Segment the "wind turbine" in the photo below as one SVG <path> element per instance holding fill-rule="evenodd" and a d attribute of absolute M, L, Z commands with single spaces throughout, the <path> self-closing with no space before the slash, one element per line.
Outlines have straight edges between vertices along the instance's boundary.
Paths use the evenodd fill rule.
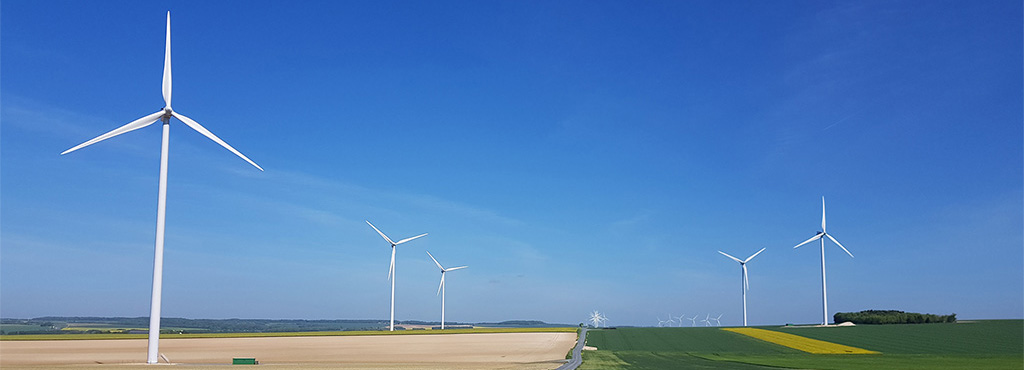
<path fill-rule="evenodd" d="M 154 265 L 149 334 L 147 363 L 154 364 L 158 362 L 158 356 L 161 301 L 162 291 L 162 275 L 165 222 L 169 132 L 169 125 L 171 117 L 176 118 L 184 124 L 225 148 L 262 171 L 261 167 L 208 130 L 197 122 L 171 109 L 172 83 L 170 41 L 170 11 L 167 11 L 165 54 L 162 84 L 162 94 L 166 106 L 161 110 L 138 119 L 69 149 L 60 154 L 63 155 L 107 139 L 148 126 L 158 121 L 163 123 L 162 134 L 160 168 L 158 191 L 158 207 Z"/>
<path fill-rule="evenodd" d="M 664 325 L 667 321 L 659 319 L 661 318 L 659 317 L 657 317 L 657 319 L 659 322 L 658 327 L 663 327 Z"/>
<path fill-rule="evenodd" d="M 809 239 L 795 246 L 794 249 L 816 240 L 820 241 L 822 280 L 822 294 L 823 316 L 823 321 L 822 325 L 827 325 L 828 320 L 827 297 L 826 280 L 824 238 L 825 236 L 836 244 L 852 258 L 855 257 L 847 249 L 832 236 L 826 232 L 825 204 L 824 197 L 822 197 L 822 212 L 821 231 Z"/>
<path fill-rule="evenodd" d="M 463 266 L 448 268 L 444 268 L 427 250 L 427 253 L 435 263 L 439 267 L 441 271 L 441 276 L 438 294 L 441 294 L 442 299 L 441 316 L 441 330 L 445 329 L 444 328 L 445 304 L 445 272 L 452 271 L 462 269 L 469 266 Z"/>
<path fill-rule="evenodd" d="M 749 288 L 748 275 L 746 264 L 755 257 L 767 248 L 763 248 L 743 261 L 721 251 L 717 251 L 721 254 L 741 264 L 742 280 L 742 290 L 743 312 L 743 326 L 747 326 L 747 316 L 746 293 Z"/>
<path fill-rule="evenodd" d="M 427 235 L 427 233 L 404 239 L 397 242 L 393 241 L 371 223 L 366 221 L 368 225 L 369 225 L 383 237 L 386 241 L 390 243 L 392 251 L 388 279 L 392 281 L 391 288 L 391 303 L 390 326 L 390 331 L 394 331 L 394 309 L 395 271 L 395 256 L 396 246 L 407 242 Z"/>
<path fill-rule="evenodd" d="M 705 326 L 710 326 L 710 314 L 708 314 L 705 319 L 703 319 L 700 321 L 705 323 Z"/>
<path fill-rule="evenodd" d="M 682 327 L 683 322 L 681 321 L 686 318 L 685 315 L 681 315 L 675 318 L 678 319 L 678 326 L 681 327 Z"/>
<path fill-rule="evenodd" d="M 595 328 L 600 327 L 600 326 L 603 322 L 607 321 L 607 318 L 596 310 L 594 310 L 591 314 L 588 320 L 590 320 Z"/>
<path fill-rule="evenodd" d="M 695 315 L 695 316 L 691 318 L 686 318 L 690 320 L 691 320 L 692 324 L 691 326 L 695 326 L 696 320 L 696 319 L 698 316 L 699 315 Z"/>
<path fill-rule="evenodd" d="M 721 326 L 720 319 L 721 318 L 723 314 L 721 314 L 716 317 L 717 318 L 710 318 L 710 320 L 714 320 L 717 324 L 716 326 Z"/>

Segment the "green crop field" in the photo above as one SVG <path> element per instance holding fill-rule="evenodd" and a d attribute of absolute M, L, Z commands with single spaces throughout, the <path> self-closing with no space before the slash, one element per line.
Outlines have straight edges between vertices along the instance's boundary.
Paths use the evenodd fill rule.
<path fill-rule="evenodd" d="M 806 353 L 715 328 L 623 328 L 612 330 L 590 330 L 586 344 L 599 350 L 584 352 L 582 369 L 756 369 L 779 368 L 816 369 L 1024 369 L 1024 320 L 993 320 L 955 324 L 888 325 L 827 328 L 796 328 L 760 327 L 806 337 L 881 352 L 876 355 L 818 355 Z"/>

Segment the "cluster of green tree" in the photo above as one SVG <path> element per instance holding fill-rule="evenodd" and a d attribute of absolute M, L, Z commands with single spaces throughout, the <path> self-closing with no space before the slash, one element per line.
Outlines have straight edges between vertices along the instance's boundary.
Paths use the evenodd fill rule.
<path fill-rule="evenodd" d="M 868 310 L 859 312 L 849 313 L 839 312 L 834 315 L 834 323 L 850 322 L 857 324 L 910 324 L 933 323 L 951 323 L 956 322 L 956 314 L 945 315 L 941 315 L 914 313 L 892 310 Z"/>

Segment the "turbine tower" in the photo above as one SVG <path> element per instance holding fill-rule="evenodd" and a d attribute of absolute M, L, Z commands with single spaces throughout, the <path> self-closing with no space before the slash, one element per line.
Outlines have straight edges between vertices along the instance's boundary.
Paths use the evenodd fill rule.
<path fill-rule="evenodd" d="M 162 292 L 162 275 L 165 223 L 167 175 L 168 162 L 169 124 L 172 117 L 176 118 L 189 127 L 210 139 L 262 171 L 264 170 L 254 162 L 222 140 L 197 122 L 171 109 L 172 83 L 171 73 L 170 32 L 170 11 L 167 16 L 164 66 L 162 84 L 162 93 L 165 103 L 165 107 L 159 111 L 138 119 L 60 153 L 63 155 L 107 139 L 148 126 L 158 121 L 162 121 L 162 134 L 160 168 L 158 191 L 158 202 L 154 265 L 151 305 L 147 363 L 154 364 L 158 362 L 161 300 Z"/>
<path fill-rule="evenodd" d="M 822 325 L 827 325 L 828 321 L 827 297 L 825 263 L 825 258 L 824 237 L 826 237 L 832 241 L 837 245 L 851 257 L 855 257 L 847 249 L 832 236 L 826 232 L 825 204 L 824 197 L 822 197 L 822 212 L 821 231 L 809 239 L 795 246 L 794 249 L 816 240 L 820 241 L 822 281 L 822 296 L 823 318 Z"/>
<path fill-rule="evenodd" d="M 742 291 L 743 313 L 743 326 L 747 326 L 747 314 L 746 293 L 749 288 L 748 275 L 746 264 L 747 263 L 759 254 L 765 250 L 765 248 L 763 248 L 745 260 L 741 260 L 721 251 L 717 251 L 721 254 L 741 264 L 742 284 Z"/>
<path fill-rule="evenodd" d="M 391 245 L 391 259 L 388 278 L 391 282 L 391 302 L 390 325 L 390 331 L 394 331 L 394 302 L 395 280 L 395 256 L 396 246 L 407 242 L 427 235 L 427 233 L 404 239 L 397 242 L 393 241 L 371 223 L 367 220 L 366 222 Z"/>
<path fill-rule="evenodd" d="M 441 330 L 445 329 L 444 328 L 445 316 L 445 272 L 452 271 L 462 269 L 469 266 L 462 266 L 449 268 L 445 268 L 427 251 L 428 256 L 429 256 L 441 270 L 441 277 L 438 292 L 441 296 L 442 300 L 441 311 Z"/>

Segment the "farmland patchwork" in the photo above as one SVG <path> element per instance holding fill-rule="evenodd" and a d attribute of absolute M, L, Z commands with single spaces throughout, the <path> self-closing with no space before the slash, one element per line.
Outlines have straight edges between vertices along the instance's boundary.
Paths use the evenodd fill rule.
<path fill-rule="evenodd" d="M 744 327 L 742 328 L 723 328 L 722 330 L 729 331 L 798 350 L 809 353 L 816 354 L 878 354 L 879 352 L 867 350 L 835 343 L 808 338 L 781 332 L 761 329 Z"/>

